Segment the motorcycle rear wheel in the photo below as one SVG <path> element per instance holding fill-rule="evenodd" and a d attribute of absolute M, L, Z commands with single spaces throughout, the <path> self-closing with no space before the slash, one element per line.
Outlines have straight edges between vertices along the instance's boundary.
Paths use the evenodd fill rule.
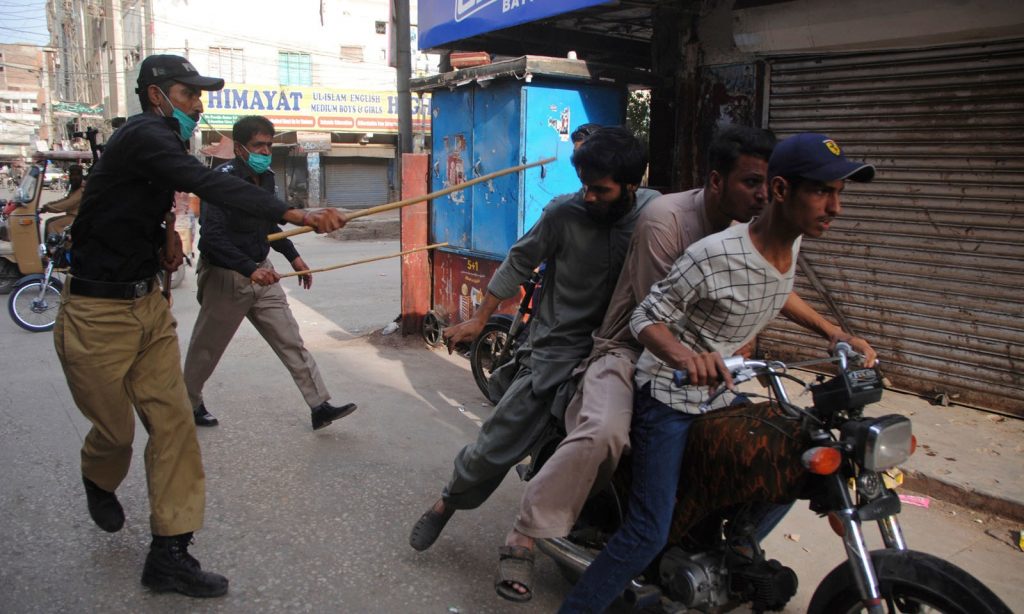
<path fill-rule="evenodd" d="M 870 554 L 876 573 L 887 612 L 941 612 L 947 614 L 1010 614 L 1010 609 L 991 591 L 967 572 L 943 560 L 928 554 L 914 551 L 876 550 Z M 848 562 L 843 563 L 831 571 L 818 586 L 808 608 L 808 614 L 851 614 L 865 611 Z"/>
<path fill-rule="evenodd" d="M 494 402 L 490 397 L 488 382 L 493 371 L 509 360 L 515 351 L 512 347 L 506 352 L 504 361 L 498 362 L 498 354 L 508 341 L 508 333 L 511 321 L 507 319 L 497 319 L 492 317 L 485 326 L 478 337 L 472 342 L 469 356 L 473 375 L 476 382 L 483 395 Z"/>
<path fill-rule="evenodd" d="M 40 291 L 43 287 L 43 280 L 35 280 L 24 284 L 18 287 L 10 294 L 8 304 L 10 314 L 15 323 L 24 329 L 33 332 L 45 332 L 53 329 L 59 308 L 62 283 L 56 279 L 50 279 L 40 299 Z"/>

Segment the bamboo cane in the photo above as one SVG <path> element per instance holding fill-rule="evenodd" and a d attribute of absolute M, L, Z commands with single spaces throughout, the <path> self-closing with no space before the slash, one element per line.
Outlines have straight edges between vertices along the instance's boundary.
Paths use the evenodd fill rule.
<path fill-rule="evenodd" d="M 303 271 L 299 271 L 281 274 L 279 278 L 284 278 L 328 271 L 352 266 L 375 261 L 403 256 L 417 252 L 434 249 L 441 247 L 448 246 L 448 241 L 436 244 L 428 245 L 423 247 L 415 248 L 392 254 L 358 260 L 331 266 Z"/>
<path fill-rule="evenodd" d="M 549 157 L 541 160 L 493 172 L 429 194 L 409 198 L 365 209 L 341 214 L 346 222 L 358 218 L 399 208 L 440 197 L 498 177 L 555 161 L 557 157 Z M 271 242 L 292 236 L 309 232 L 315 229 L 308 226 L 303 226 L 268 235 L 267 239 Z"/>

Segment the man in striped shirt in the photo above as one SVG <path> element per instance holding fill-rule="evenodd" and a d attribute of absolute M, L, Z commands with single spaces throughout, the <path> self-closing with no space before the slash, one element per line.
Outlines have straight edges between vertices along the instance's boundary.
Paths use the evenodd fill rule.
<path fill-rule="evenodd" d="M 625 521 L 568 596 L 562 607 L 563 612 L 604 612 L 630 579 L 640 574 L 666 544 L 689 426 L 719 382 L 732 388 L 732 377 L 722 362 L 749 341 L 780 312 L 792 290 L 801 237 L 822 237 L 840 211 L 840 195 L 846 180 L 869 181 L 874 177 L 874 167 L 845 159 L 836 143 L 823 134 L 803 133 L 782 141 L 771 155 L 768 171 L 771 203 L 762 216 L 710 236 L 692 245 L 634 312 L 629 325 L 645 349 L 637 364 L 637 395 L 632 425 L 633 475 L 630 505 Z M 675 369 L 688 370 L 691 385 L 676 388 L 671 380 Z M 728 404 L 730 395 L 722 395 L 711 405 L 713 410 Z"/>

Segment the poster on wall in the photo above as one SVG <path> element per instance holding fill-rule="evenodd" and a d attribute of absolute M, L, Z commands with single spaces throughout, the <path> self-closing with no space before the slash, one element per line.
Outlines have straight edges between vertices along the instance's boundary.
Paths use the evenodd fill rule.
<path fill-rule="evenodd" d="M 277 131 L 291 130 L 366 133 L 398 133 L 398 101 L 396 92 L 315 87 L 241 84 L 227 83 L 222 90 L 204 92 L 204 123 L 215 128 L 229 130 L 239 118 L 249 115 L 261 115 L 273 122 Z M 430 132 L 430 97 L 413 95 L 412 100 L 413 130 L 421 132 Z"/>

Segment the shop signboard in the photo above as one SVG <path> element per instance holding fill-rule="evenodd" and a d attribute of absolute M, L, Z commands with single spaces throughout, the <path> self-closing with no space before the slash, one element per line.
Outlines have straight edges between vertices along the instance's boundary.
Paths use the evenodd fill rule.
<path fill-rule="evenodd" d="M 104 112 L 103 104 L 93 106 L 79 102 L 69 102 L 59 101 L 52 104 L 51 110 L 54 114 L 62 116 L 91 116 L 102 117 Z"/>
<path fill-rule="evenodd" d="M 419 36 L 419 49 L 429 49 L 453 41 L 545 18 L 583 8 L 604 4 L 608 0 L 419 0 L 418 6 Z"/>
<path fill-rule="evenodd" d="M 289 130 L 362 133 L 398 133 L 398 99 L 395 91 L 375 91 L 340 88 L 241 84 L 227 83 L 222 90 L 204 92 L 204 125 L 229 130 L 239 118 L 249 115 L 261 115 L 273 122 L 277 131 Z M 430 97 L 412 96 L 413 130 L 422 132 L 430 129 Z"/>

